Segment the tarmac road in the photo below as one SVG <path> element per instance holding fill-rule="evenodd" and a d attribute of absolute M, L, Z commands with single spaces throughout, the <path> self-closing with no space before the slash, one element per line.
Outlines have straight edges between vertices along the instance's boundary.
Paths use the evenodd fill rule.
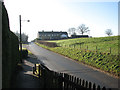
<path fill-rule="evenodd" d="M 37 44 L 31 43 L 26 47 L 40 60 L 40 63 L 42 63 L 46 66 L 51 70 L 54 70 L 55 71 L 68 73 L 72 75 L 76 76 L 82 79 L 84 79 L 93 83 L 97 83 L 96 84 L 101 86 L 101 87 L 105 86 L 107 88 L 118 88 L 118 79 L 114 78 L 111 76 L 99 71 L 89 67 L 85 65 L 79 63 L 68 58 L 58 54 L 45 49 L 36 45 Z"/>

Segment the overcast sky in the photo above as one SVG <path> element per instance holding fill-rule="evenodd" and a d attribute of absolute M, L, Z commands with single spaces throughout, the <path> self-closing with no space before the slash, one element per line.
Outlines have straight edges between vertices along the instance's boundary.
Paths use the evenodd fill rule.
<path fill-rule="evenodd" d="M 8 13 L 10 22 L 10 27 L 11 31 L 15 32 L 18 31 L 19 33 L 19 15 L 23 16 L 22 17 L 22 20 L 30 20 L 30 22 L 28 22 L 22 21 L 22 32 L 23 32 L 29 35 L 29 41 L 35 39 L 37 36 L 37 32 L 40 31 L 44 30 L 45 31 L 68 31 L 69 28 L 73 27 L 77 28 L 80 24 L 85 24 L 91 30 L 90 32 L 90 36 L 97 37 L 101 37 L 106 36 L 105 31 L 107 29 L 111 29 L 113 33 L 113 35 L 118 35 L 118 0 L 82 0 L 84 1 L 78 0 L 4 0 Z"/>

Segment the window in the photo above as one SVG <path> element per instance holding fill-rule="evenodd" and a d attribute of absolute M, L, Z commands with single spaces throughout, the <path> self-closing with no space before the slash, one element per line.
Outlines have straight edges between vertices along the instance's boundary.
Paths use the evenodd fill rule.
<path fill-rule="evenodd" d="M 49 33 L 48 36 L 51 36 Z"/>

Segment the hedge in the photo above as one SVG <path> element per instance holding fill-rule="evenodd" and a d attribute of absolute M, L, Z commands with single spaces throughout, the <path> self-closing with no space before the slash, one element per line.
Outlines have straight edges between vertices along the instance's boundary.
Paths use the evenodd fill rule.
<path fill-rule="evenodd" d="M 2 88 L 10 88 L 10 84 L 12 80 L 11 79 L 16 67 L 18 62 L 19 62 L 20 58 L 19 60 L 19 42 L 17 37 L 14 33 L 10 31 L 9 24 L 9 20 L 6 8 L 5 7 L 3 2 L 2 4 Z"/>

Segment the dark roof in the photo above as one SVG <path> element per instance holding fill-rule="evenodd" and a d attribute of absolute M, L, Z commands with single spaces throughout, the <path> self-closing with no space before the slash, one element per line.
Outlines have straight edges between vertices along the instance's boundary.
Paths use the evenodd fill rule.
<path fill-rule="evenodd" d="M 52 31 L 51 32 L 49 31 L 40 31 L 37 33 L 62 33 L 67 34 L 67 32 L 62 32 L 60 31 L 61 32 L 54 31 L 56 32 Z"/>
<path fill-rule="evenodd" d="M 87 35 L 71 35 L 71 37 L 75 38 L 84 37 L 90 37 Z"/>

